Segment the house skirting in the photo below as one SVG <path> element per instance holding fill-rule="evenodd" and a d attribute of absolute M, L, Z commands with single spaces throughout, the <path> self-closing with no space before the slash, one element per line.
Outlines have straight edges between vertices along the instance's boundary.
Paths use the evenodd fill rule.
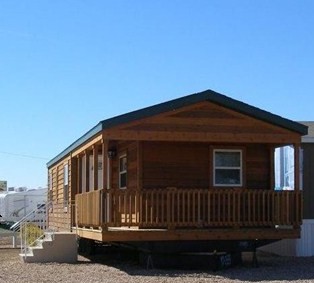
<path fill-rule="evenodd" d="M 285 239 L 259 248 L 259 250 L 276 254 L 283 256 L 294 256 L 298 257 L 309 256 L 314 256 L 314 219 L 303 219 L 303 223 L 301 227 L 301 235 L 300 239 Z"/>

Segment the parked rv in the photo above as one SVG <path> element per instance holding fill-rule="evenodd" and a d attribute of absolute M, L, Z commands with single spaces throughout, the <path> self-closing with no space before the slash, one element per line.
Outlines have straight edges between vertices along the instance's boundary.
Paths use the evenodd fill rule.
<path fill-rule="evenodd" d="M 41 206 L 46 202 L 47 198 L 47 188 L 41 188 L 39 189 L 31 189 L 23 191 L 13 191 L 5 192 L 0 194 L 0 215 L 2 216 L 0 219 L 1 222 L 16 222 L 35 209 Z"/>

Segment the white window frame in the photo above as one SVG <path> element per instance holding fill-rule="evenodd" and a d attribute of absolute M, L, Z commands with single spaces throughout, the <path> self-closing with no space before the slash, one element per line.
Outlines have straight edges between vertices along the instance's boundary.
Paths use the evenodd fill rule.
<path fill-rule="evenodd" d="M 221 148 L 221 149 L 218 148 L 213 150 L 213 185 L 216 187 L 242 187 L 243 185 L 243 150 L 239 149 L 225 149 Z M 240 154 L 240 166 L 234 166 L 230 167 L 222 166 L 217 166 L 216 168 L 215 162 L 215 158 L 216 152 L 236 152 Z M 216 184 L 216 169 L 227 170 L 239 170 L 240 172 L 240 183 L 238 184 Z"/>
<path fill-rule="evenodd" d="M 69 165 L 67 164 L 65 164 L 63 169 L 64 171 L 64 185 L 68 185 L 69 183 Z"/>
<path fill-rule="evenodd" d="M 64 176 L 63 175 L 64 180 L 63 185 L 63 200 L 64 212 L 67 212 L 67 208 L 69 200 L 69 163 L 65 164 L 63 168 L 63 172 Z"/>
<path fill-rule="evenodd" d="M 126 160 L 126 165 L 128 161 L 127 160 L 127 154 L 122 154 L 124 155 L 119 156 L 119 188 L 122 189 L 126 189 L 127 187 L 127 164 L 125 170 L 121 170 L 121 166 L 120 168 L 121 163 L 121 159 L 125 158 Z M 126 186 L 122 187 L 121 186 L 121 178 L 122 174 L 125 174 L 126 176 Z"/>

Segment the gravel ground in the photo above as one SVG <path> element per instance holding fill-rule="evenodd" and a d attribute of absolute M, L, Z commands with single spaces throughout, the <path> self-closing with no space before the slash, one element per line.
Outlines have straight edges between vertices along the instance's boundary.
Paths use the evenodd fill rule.
<path fill-rule="evenodd" d="M 161 283 L 168 282 L 174 283 L 193 282 L 267 282 L 314 282 L 314 257 L 302 258 L 292 258 L 273 256 L 261 253 L 258 254 L 259 268 L 253 268 L 251 265 L 251 254 L 246 254 L 242 265 L 223 270 L 217 272 L 209 271 L 169 270 L 153 269 L 147 270 L 138 265 L 134 259 L 130 258 L 122 260 L 118 260 L 106 255 L 98 255 L 90 259 L 79 255 L 77 264 L 39 263 L 22 263 L 18 257 L 19 249 L 11 249 L 11 238 L 2 237 L 0 240 L 0 283 L 5 282 L 60 282 L 64 283 L 73 282 L 112 282 L 116 283 L 125 282 L 131 283 L 150 282 L 157 282 Z"/>

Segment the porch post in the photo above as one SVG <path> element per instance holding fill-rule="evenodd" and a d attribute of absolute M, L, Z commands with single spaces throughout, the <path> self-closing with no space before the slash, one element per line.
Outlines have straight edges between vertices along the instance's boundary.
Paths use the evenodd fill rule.
<path fill-rule="evenodd" d="M 270 146 L 270 189 L 273 190 L 275 189 L 275 164 L 274 166 L 275 160 L 274 161 L 275 156 L 275 148 L 274 146 Z"/>
<path fill-rule="evenodd" d="M 107 157 L 106 160 L 107 158 L 107 189 L 111 189 L 112 187 L 112 157 L 109 157 L 107 152 L 105 153 Z M 108 149 L 109 147 L 109 141 L 108 143 Z"/>
<path fill-rule="evenodd" d="M 300 158 L 299 160 L 300 145 L 301 144 L 298 143 L 294 144 L 294 189 L 295 191 L 299 191 L 300 187 Z"/>
<path fill-rule="evenodd" d="M 137 141 L 137 190 L 142 190 L 142 176 L 143 172 L 142 167 L 142 145 L 141 141 Z"/>
<path fill-rule="evenodd" d="M 84 151 L 85 157 L 85 192 L 89 192 L 89 176 L 90 178 L 89 173 L 89 151 L 87 150 Z"/>
<path fill-rule="evenodd" d="M 96 143 L 93 147 L 93 188 L 90 189 L 92 190 L 98 190 L 98 146 Z"/>
<path fill-rule="evenodd" d="M 140 192 L 143 188 L 143 170 L 142 163 L 143 165 L 142 150 L 142 143 L 141 141 L 137 141 L 137 186 L 136 191 L 137 191 L 136 195 L 135 204 L 134 203 L 135 207 L 136 222 L 141 223 L 143 218 L 141 214 L 142 208 L 141 210 Z"/>
<path fill-rule="evenodd" d="M 69 229 L 71 230 L 74 225 L 75 227 L 76 223 L 76 210 L 75 197 L 79 192 L 79 188 L 78 177 L 79 173 L 78 168 L 79 170 L 78 164 L 79 160 L 78 158 L 71 155 L 71 161 L 70 180 L 70 187 L 69 185 L 70 193 L 70 200 L 69 204 L 70 214 L 70 225 Z"/>
<path fill-rule="evenodd" d="M 78 190 L 77 188 L 77 193 L 82 193 L 82 175 L 81 177 L 82 171 L 82 167 L 80 155 L 77 155 L 77 184 Z"/>
<path fill-rule="evenodd" d="M 114 197 L 112 193 L 112 177 L 111 179 L 112 171 L 112 158 L 110 158 L 108 153 L 110 146 L 110 142 L 111 141 L 107 140 L 106 145 L 106 150 L 104 153 L 104 159 L 106 159 L 106 173 L 107 189 L 106 208 L 106 213 L 107 217 L 106 219 L 107 225 L 111 225 L 109 223 L 113 222 L 115 218 L 115 206 L 111 205 L 114 201 Z"/>
<path fill-rule="evenodd" d="M 75 195 L 79 193 L 78 180 L 78 167 L 77 163 L 78 161 L 77 157 L 72 157 L 71 155 L 71 161 L 70 161 L 71 166 L 70 175 L 70 191 L 71 201 L 75 200 Z"/>
<path fill-rule="evenodd" d="M 107 188 L 107 145 L 103 139 L 102 140 L 102 177 L 103 175 L 102 182 L 102 187 L 103 189 Z"/>

